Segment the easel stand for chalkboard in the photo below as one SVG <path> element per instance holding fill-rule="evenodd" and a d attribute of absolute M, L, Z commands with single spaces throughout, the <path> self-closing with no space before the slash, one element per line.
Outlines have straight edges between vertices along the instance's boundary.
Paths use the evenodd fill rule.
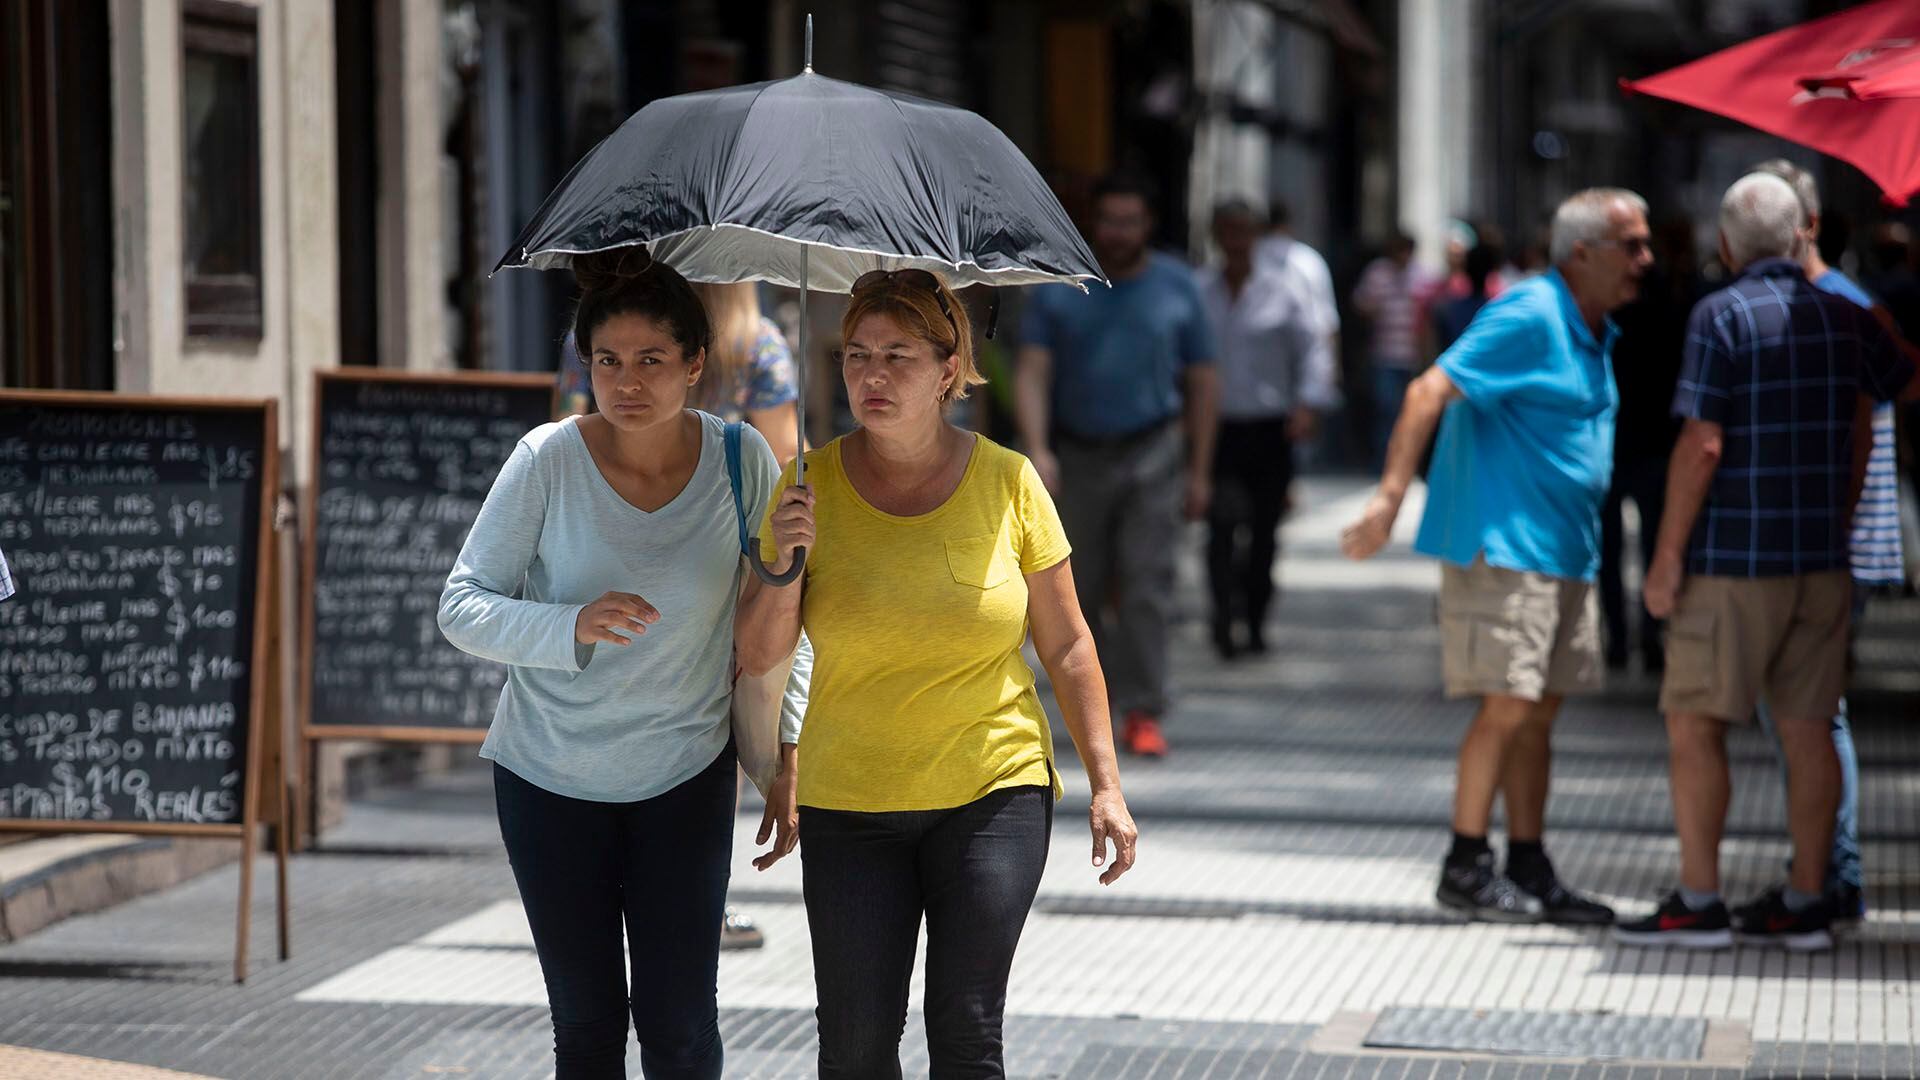
<path fill-rule="evenodd" d="M 0 777 L 14 793 L 13 815 L 0 815 L 0 832 L 111 833 L 239 840 L 242 845 L 234 968 L 236 982 L 247 978 L 255 855 L 263 823 L 275 826 L 280 959 L 290 958 L 290 910 L 287 880 L 290 810 L 283 758 L 290 744 L 280 707 L 278 568 L 275 513 L 279 474 L 275 401 L 0 390 L 0 516 L 23 526 L 6 541 L 19 592 L 9 604 L 30 604 L 23 632 L 0 641 L 0 677 L 13 679 L 0 710 L 16 737 L 24 725 L 40 734 L 0 758 Z M 235 715 L 228 734 L 245 738 L 240 771 L 193 778 L 192 799 L 149 789 L 168 754 L 155 749 L 167 737 L 212 746 L 211 733 L 156 735 L 163 709 L 170 716 Z M 74 768 L 74 757 L 106 748 L 121 761 L 112 770 Z M 234 654 L 248 658 L 243 685 L 234 659 L 201 648 L 224 632 Z M 178 661 L 128 666 L 135 651 L 169 639 L 152 653 Z M 180 686 L 207 687 L 202 700 L 184 701 Z M 119 618 L 85 625 L 85 618 L 110 608 Z M 39 678 L 58 661 L 72 678 Z M 238 821 L 227 801 L 238 779 Z M 110 536 L 112 549 L 87 542 Z"/>
<path fill-rule="evenodd" d="M 358 368 L 316 372 L 312 426 L 314 473 L 301 519 L 298 782 L 309 782 L 313 753 L 324 739 L 474 745 L 483 742 L 504 675 L 502 666 L 461 653 L 442 638 L 435 620 L 438 598 L 469 528 L 499 469 L 527 431 L 552 419 L 556 389 L 551 375 L 471 372 L 432 373 Z M 319 815 L 309 798 L 296 802 L 301 844 L 317 839 Z"/>

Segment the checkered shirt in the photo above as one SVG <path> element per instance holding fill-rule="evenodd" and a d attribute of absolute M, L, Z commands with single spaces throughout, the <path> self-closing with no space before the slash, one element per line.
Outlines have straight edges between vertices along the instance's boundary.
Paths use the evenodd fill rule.
<path fill-rule="evenodd" d="M 1870 312 L 1813 286 L 1792 259 L 1763 259 L 1750 266 L 1734 283 L 1700 301 L 1690 317 L 1684 364 L 1672 407 L 1676 416 L 1713 422 L 1723 427 L 1722 455 L 1690 544 L 1688 563 L 1692 574 L 1751 578 L 1810 574 L 1849 566 L 1848 502 L 1852 481 L 1857 395 L 1863 391 L 1878 401 L 1895 396 L 1914 370 Z"/>

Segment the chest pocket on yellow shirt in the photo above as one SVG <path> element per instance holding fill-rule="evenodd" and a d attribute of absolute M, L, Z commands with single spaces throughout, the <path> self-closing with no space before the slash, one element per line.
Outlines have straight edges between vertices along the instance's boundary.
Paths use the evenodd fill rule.
<path fill-rule="evenodd" d="M 945 542 L 948 563 L 954 580 L 961 584 L 983 589 L 993 589 L 1007 582 L 1011 575 L 1011 554 L 1003 550 L 999 535 L 992 535 L 951 539 Z"/>

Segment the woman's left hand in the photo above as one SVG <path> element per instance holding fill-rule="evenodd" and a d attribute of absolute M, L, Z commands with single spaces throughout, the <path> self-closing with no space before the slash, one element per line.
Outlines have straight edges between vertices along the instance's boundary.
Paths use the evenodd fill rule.
<path fill-rule="evenodd" d="M 771 849 L 753 860 L 755 869 L 764 872 L 793 851 L 799 841 L 797 793 L 797 757 L 791 744 L 782 747 L 782 762 L 771 789 L 767 794 L 766 808 L 756 839 L 756 844 L 766 844 L 771 838 L 774 842 Z"/>
<path fill-rule="evenodd" d="M 1135 865 L 1137 828 L 1117 787 L 1109 791 L 1094 793 L 1089 810 L 1093 845 L 1092 863 L 1097 868 L 1107 864 L 1107 845 L 1110 840 L 1113 846 L 1112 862 L 1098 880 L 1104 885 L 1111 885 Z"/>

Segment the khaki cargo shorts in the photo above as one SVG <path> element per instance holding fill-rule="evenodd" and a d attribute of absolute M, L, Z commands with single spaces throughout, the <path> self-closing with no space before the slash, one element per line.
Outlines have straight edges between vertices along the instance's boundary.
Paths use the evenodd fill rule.
<path fill-rule="evenodd" d="M 1539 702 L 1543 697 L 1599 690 L 1603 681 L 1597 596 L 1592 583 L 1490 566 L 1482 555 L 1470 568 L 1443 563 L 1439 605 L 1445 690 L 1449 697 L 1499 695 Z"/>
<path fill-rule="evenodd" d="M 1749 723 L 1763 694 L 1775 716 L 1793 719 L 1824 719 L 1835 714 L 1846 683 L 1847 630 L 1851 612 L 1851 573 L 1843 569 L 1808 575 L 1770 578 L 1690 577 L 1683 586 L 1667 630 L 1666 669 L 1660 696 L 1661 711 L 1700 714 L 1732 722 Z"/>

